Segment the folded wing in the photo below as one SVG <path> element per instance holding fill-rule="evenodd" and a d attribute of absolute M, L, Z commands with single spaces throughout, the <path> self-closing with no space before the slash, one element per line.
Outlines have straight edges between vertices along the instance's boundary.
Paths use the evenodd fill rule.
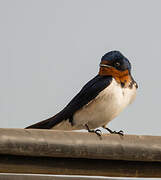
<path fill-rule="evenodd" d="M 43 129 L 50 129 L 61 122 L 66 120 L 69 119 L 72 124 L 72 122 L 73 114 L 78 110 L 88 103 L 93 99 L 104 89 L 111 83 L 112 79 L 112 77 L 110 76 L 100 76 L 98 75 L 95 77 L 86 84 L 81 90 L 70 102 L 65 108 L 54 116 L 46 120 L 39 122 L 28 127 L 26 127 L 26 129 L 30 128 Z"/>

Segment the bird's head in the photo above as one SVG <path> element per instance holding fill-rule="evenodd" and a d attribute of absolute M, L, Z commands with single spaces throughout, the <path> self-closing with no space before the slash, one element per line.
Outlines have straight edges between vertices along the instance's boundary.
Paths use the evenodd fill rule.
<path fill-rule="evenodd" d="M 131 81 L 134 81 L 131 75 L 131 65 L 128 59 L 124 56 L 118 51 L 111 51 L 107 53 L 101 58 L 101 60 L 99 74 L 101 76 L 110 76 L 114 77 L 117 82 L 121 84 L 121 86 L 128 87 Z"/>

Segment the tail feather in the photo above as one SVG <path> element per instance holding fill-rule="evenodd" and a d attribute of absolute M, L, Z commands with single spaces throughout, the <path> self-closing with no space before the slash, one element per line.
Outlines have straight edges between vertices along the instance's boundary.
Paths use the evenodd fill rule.
<path fill-rule="evenodd" d="M 54 126 L 60 122 L 61 122 L 62 118 L 58 115 L 60 114 L 56 114 L 56 115 L 50 118 L 34 124 L 27 127 L 24 129 L 50 129 Z"/>
<path fill-rule="evenodd" d="M 29 126 L 24 129 L 50 129 L 49 125 L 50 119 L 49 119 L 42 121 Z"/>

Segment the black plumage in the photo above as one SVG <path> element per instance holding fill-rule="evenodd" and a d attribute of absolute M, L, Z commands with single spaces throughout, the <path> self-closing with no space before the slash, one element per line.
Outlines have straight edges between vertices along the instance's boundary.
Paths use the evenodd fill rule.
<path fill-rule="evenodd" d="M 48 119 L 32 125 L 28 127 L 27 128 L 47 129 L 49 129 L 61 122 L 61 121 L 69 119 L 72 125 L 72 122 L 73 116 L 76 111 L 80 109 L 85 105 L 87 104 L 92 100 L 104 89 L 108 86 L 109 86 L 112 81 L 112 76 L 103 76 L 97 75 L 84 86 L 81 90 L 70 102 L 65 108 L 54 116 Z"/>

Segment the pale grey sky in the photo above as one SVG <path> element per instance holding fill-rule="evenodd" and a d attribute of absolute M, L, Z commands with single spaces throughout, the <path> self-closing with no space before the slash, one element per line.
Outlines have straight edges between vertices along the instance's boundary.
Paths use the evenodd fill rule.
<path fill-rule="evenodd" d="M 125 133 L 132 134 L 161 135 L 161 122 L 160 118 L 161 106 L 161 22 L 160 18 L 161 16 L 161 1 L 157 0 L 137 0 L 133 1 L 125 0 L 121 1 L 113 0 L 0 0 L 0 80 L 1 84 L 0 103 L 0 111 L 1 127 L 16 128 L 22 128 L 31 124 L 45 119 L 53 115 L 62 109 L 81 88 L 84 84 L 97 74 L 101 56 L 105 53 L 111 50 L 120 50 L 124 55 L 128 57 L 132 64 L 132 73 L 139 86 L 136 101 L 108 125 L 114 130 L 118 130 L 122 129 Z"/>

